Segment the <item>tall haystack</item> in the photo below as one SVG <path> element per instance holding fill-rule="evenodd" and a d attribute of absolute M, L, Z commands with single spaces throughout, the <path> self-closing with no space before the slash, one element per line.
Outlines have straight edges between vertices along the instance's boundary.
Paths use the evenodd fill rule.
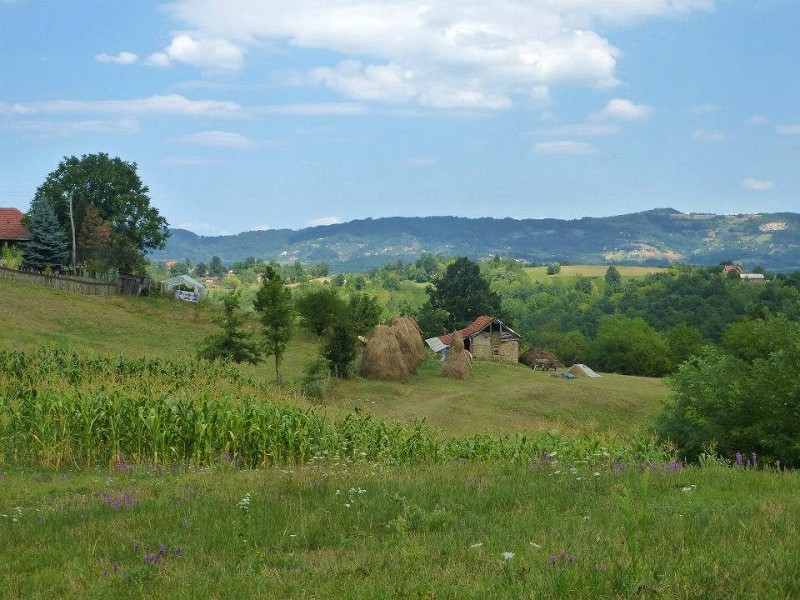
<path fill-rule="evenodd" d="M 391 321 L 391 327 L 397 340 L 404 359 L 411 372 L 415 372 L 417 367 L 424 358 L 425 354 L 424 344 L 419 326 L 413 318 L 406 316 L 394 316 Z"/>
<path fill-rule="evenodd" d="M 406 381 L 410 374 L 407 364 L 403 357 L 397 338 L 392 328 L 384 325 L 377 325 L 369 339 L 362 356 L 361 365 L 361 374 L 368 378 L 389 381 Z"/>
<path fill-rule="evenodd" d="M 442 364 L 442 376 L 451 378 L 462 379 L 466 379 L 469 377 L 471 368 L 471 359 L 469 354 L 465 351 L 462 336 L 456 331 L 452 337 L 445 359 Z"/>

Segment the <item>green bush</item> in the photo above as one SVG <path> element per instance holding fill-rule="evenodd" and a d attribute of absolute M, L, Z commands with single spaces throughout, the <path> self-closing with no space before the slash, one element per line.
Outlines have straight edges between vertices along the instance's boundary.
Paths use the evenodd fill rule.
<path fill-rule="evenodd" d="M 593 368 L 601 371 L 632 375 L 659 377 L 668 372 L 670 366 L 668 346 L 659 333 L 640 318 L 630 318 L 620 315 L 612 315 L 604 318 L 594 339 L 588 346 L 588 358 Z"/>
<path fill-rule="evenodd" d="M 800 466 L 800 359 L 800 325 L 787 322 L 781 316 L 768 319 L 743 322 L 730 327 L 725 335 L 730 345 L 735 338 L 743 343 L 731 346 L 742 354 L 738 357 L 729 352 L 709 349 L 703 354 L 684 363 L 670 379 L 674 394 L 663 410 L 657 422 L 657 433 L 676 444 L 681 453 L 690 459 L 697 459 L 706 447 L 714 447 L 721 456 L 731 459 L 738 453 L 750 454 L 754 452 L 764 460 L 776 460 L 790 467 Z M 743 340 L 749 340 L 759 351 L 758 355 L 747 352 Z M 773 329 L 779 324 L 785 325 L 784 330 Z"/>

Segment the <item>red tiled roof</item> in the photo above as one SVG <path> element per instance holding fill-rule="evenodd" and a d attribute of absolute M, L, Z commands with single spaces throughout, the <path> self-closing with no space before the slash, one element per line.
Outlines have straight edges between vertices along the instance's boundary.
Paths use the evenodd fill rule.
<path fill-rule="evenodd" d="M 485 328 L 488 325 L 495 320 L 495 317 L 489 316 L 480 316 L 474 320 L 471 324 L 457 333 L 461 334 L 462 339 L 466 339 Z M 452 340 L 452 334 L 447 334 L 439 338 L 442 342 L 444 344 L 449 346 Z"/>
<path fill-rule="evenodd" d="M 28 238 L 28 231 L 22 223 L 24 215 L 21 211 L 15 208 L 0 208 L 0 240 L 23 240 Z"/>

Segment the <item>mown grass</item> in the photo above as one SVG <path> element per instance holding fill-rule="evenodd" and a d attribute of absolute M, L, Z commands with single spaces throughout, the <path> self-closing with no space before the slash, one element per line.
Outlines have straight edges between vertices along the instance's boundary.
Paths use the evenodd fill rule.
<path fill-rule="evenodd" d="M 0 470 L 0 596 L 10 598 L 253 598 L 791 598 L 800 596 L 800 547 L 796 542 L 800 517 L 797 474 L 712 467 L 658 471 L 555 461 L 541 465 L 492 465 L 470 462 L 410 467 L 322 462 L 287 470 L 240 471 L 228 466 L 158 472 L 140 467 L 74 472 Z"/>
<path fill-rule="evenodd" d="M 608 265 L 562 265 L 559 273 L 555 275 L 547 275 L 547 266 L 541 267 L 532 267 L 524 269 L 533 281 L 551 281 L 555 278 L 575 278 L 582 276 L 597 278 L 603 278 L 608 268 Z M 666 271 L 666 268 L 656 267 L 631 266 L 615 265 L 623 278 L 640 277 L 650 274 Z"/>
<path fill-rule="evenodd" d="M 325 403 L 344 410 L 357 409 L 370 414 L 393 419 L 407 420 L 424 418 L 428 423 L 454 434 L 466 434 L 488 430 L 506 432 L 528 430 L 557 430 L 563 432 L 588 431 L 609 431 L 624 433 L 649 426 L 669 392 L 661 379 L 609 375 L 571 380 L 554 377 L 552 372 L 535 372 L 525 366 L 477 361 L 473 364 L 472 375 L 468 380 L 445 379 L 440 376 L 441 363 L 435 358 L 429 358 L 420 367 L 417 374 L 407 383 L 401 385 L 356 378 L 338 383 L 335 390 L 324 398 Z"/>

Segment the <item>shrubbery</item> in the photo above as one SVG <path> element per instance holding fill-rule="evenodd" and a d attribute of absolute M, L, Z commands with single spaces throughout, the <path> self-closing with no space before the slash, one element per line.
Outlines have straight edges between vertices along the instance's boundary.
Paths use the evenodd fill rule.
<path fill-rule="evenodd" d="M 725 332 L 725 350 L 708 349 L 702 355 L 682 364 L 670 379 L 674 394 L 660 416 L 656 427 L 660 435 L 674 442 L 685 457 L 695 460 L 706 448 L 713 448 L 723 457 L 733 458 L 739 452 L 749 454 L 754 452 L 763 459 L 777 461 L 791 467 L 800 467 L 800 325 L 780 316 L 735 323 Z"/>

